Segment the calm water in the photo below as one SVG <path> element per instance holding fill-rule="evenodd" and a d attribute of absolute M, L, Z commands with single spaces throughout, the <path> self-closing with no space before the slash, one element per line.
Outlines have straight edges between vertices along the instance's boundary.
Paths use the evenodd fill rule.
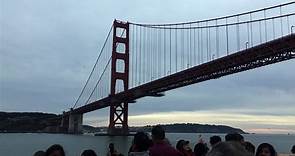
<path fill-rule="evenodd" d="M 96 151 L 99 155 L 106 155 L 108 144 L 111 142 L 115 143 L 116 148 L 121 152 L 126 155 L 131 143 L 132 137 L 119 137 L 97 136 L 90 136 L 84 135 L 78 136 L 74 135 L 54 134 L 25 134 L 21 133 L 13 134 L 0 134 L 0 156 L 31 156 L 35 151 L 40 150 L 45 150 L 49 146 L 57 143 L 62 145 L 65 149 L 67 156 L 79 156 L 81 152 L 86 149 L 92 149 Z M 289 153 L 291 146 L 295 144 L 295 135 L 272 135 L 252 134 L 248 134 L 243 136 L 246 138 L 244 139 L 250 141 L 257 146 L 259 143 L 266 142 L 273 144 L 279 153 Z M 166 135 L 173 145 L 175 145 L 177 140 L 181 139 L 190 140 L 192 147 L 197 140 L 199 134 L 175 133 L 171 133 Z M 208 141 L 209 137 L 217 134 L 202 134 L 202 138 Z M 224 138 L 224 134 L 220 134 L 221 137 Z"/>

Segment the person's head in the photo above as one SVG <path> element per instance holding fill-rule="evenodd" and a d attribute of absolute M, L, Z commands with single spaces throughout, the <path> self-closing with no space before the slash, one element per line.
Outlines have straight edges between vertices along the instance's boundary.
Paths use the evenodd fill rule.
<path fill-rule="evenodd" d="M 64 150 L 62 146 L 58 144 L 57 144 L 50 146 L 46 151 L 46 156 L 65 156 L 65 154 Z"/>
<path fill-rule="evenodd" d="M 142 132 L 137 132 L 134 136 L 133 145 L 134 143 L 134 148 L 136 152 L 140 152 L 147 151 L 151 144 L 151 141 L 146 133 Z"/>
<path fill-rule="evenodd" d="M 95 152 L 96 151 L 94 151 L 90 149 L 86 150 L 84 150 L 81 155 L 82 156 L 97 156 Z"/>
<path fill-rule="evenodd" d="M 191 149 L 189 145 L 189 141 L 181 140 L 179 140 L 176 145 L 176 149 L 181 152 L 186 151 L 191 151 Z"/>
<path fill-rule="evenodd" d="M 247 141 L 245 142 L 244 143 L 245 149 L 249 152 L 253 154 L 255 154 L 255 146 L 251 143 Z"/>
<path fill-rule="evenodd" d="M 225 141 L 230 141 L 243 142 L 244 141 L 244 137 L 240 134 L 236 133 L 230 133 L 225 136 Z"/>
<path fill-rule="evenodd" d="M 256 154 L 255 156 L 276 156 L 277 154 L 274 148 L 271 144 L 265 143 L 263 143 L 259 145 L 257 149 Z"/>
<path fill-rule="evenodd" d="M 183 144 L 184 145 L 185 140 L 184 140 L 180 139 L 182 140 L 177 141 L 176 148 L 178 151 L 181 151 L 182 149 Z"/>
<path fill-rule="evenodd" d="M 215 145 L 212 149 L 207 155 L 208 156 L 252 156 L 254 155 L 246 151 L 244 147 L 239 143 L 235 141 L 228 141 L 226 142 L 221 142 Z"/>
<path fill-rule="evenodd" d="M 210 145 L 213 146 L 220 142 L 221 142 L 221 137 L 219 136 L 214 136 L 210 137 Z"/>
<path fill-rule="evenodd" d="M 113 143 L 110 143 L 109 146 L 109 150 L 112 154 L 115 150 L 115 148 Z"/>
<path fill-rule="evenodd" d="M 33 156 L 45 156 L 46 153 L 45 152 L 40 150 L 40 151 L 35 152 Z"/>
<path fill-rule="evenodd" d="M 209 148 L 203 143 L 197 143 L 194 148 L 194 152 L 196 156 L 205 156 L 209 150 Z"/>
<path fill-rule="evenodd" d="M 152 129 L 152 139 L 155 140 L 164 140 L 165 138 L 165 132 L 163 128 L 161 126 L 157 125 L 158 126 L 154 126 Z"/>
<path fill-rule="evenodd" d="M 295 146 L 294 144 L 291 150 L 291 153 L 294 154 L 295 154 Z"/>

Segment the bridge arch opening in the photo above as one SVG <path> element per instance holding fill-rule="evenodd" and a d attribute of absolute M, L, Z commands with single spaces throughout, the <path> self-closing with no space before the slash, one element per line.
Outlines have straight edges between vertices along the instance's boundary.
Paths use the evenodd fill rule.
<path fill-rule="evenodd" d="M 125 72 L 125 61 L 121 59 L 117 59 L 116 62 L 116 72 L 123 73 Z"/>
<path fill-rule="evenodd" d="M 115 93 L 118 93 L 124 91 L 124 81 L 121 79 L 117 79 L 116 82 L 116 89 Z"/>
<path fill-rule="evenodd" d="M 126 29 L 119 27 L 117 27 L 116 30 L 116 37 L 125 38 L 126 38 Z"/>
<path fill-rule="evenodd" d="M 117 43 L 116 50 L 117 53 L 125 54 L 126 50 L 126 46 L 125 43 Z"/>

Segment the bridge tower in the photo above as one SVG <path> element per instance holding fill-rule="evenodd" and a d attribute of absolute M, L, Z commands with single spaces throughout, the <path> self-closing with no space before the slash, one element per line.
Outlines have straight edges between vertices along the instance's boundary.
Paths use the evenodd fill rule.
<path fill-rule="evenodd" d="M 113 24 L 113 35 L 111 69 L 111 96 L 115 95 L 116 94 L 116 90 L 119 88 L 118 83 L 119 81 L 123 81 L 123 91 L 127 91 L 128 90 L 129 70 L 129 25 L 128 21 L 127 23 L 115 20 Z M 129 134 L 128 125 L 128 103 L 127 101 L 122 103 L 111 102 L 110 109 L 110 118 L 108 132 L 109 135 L 127 135 Z M 117 63 L 120 61 L 124 61 L 124 69 L 122 73 L 122 71 L 118 71 L 117 67 Z M 120 36 L 117 35 L 120 33 L 124 34 Z M 121 48 L 119 51 L 119 47 Z M 121 45 L 123 46 L 118 46 Z"/>

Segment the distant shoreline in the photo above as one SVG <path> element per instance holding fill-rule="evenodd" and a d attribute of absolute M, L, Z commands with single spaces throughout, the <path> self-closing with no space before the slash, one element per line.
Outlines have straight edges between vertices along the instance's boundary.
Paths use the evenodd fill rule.
<path fill-rule="evenodd" d="M 0 112 L 0 133 L 47 133 L 54 134 L 58 133 L 63 135 L 68 130 L 60 128 L 61 121 L 56 114 L 43 113 L 29 112 Z M 174 124 L 165 124 L 161 125 L 167 133 L 225 133 L 223 134 L 230 133 L 234 133 L 247 134 L 241 129 L 232 127 L 224 125 L 213 125 L 193 123 L 178 123 Z M 87 125 L 83 125 L 83 133 L 96 133 L 107 132 L 107 127 L 95 127 Z M 146 126 L 130 126 L 129 129 L 130 132 L 135 132 L 139 131 L 150 132 L 153 126 L 151 124 Z"/>

